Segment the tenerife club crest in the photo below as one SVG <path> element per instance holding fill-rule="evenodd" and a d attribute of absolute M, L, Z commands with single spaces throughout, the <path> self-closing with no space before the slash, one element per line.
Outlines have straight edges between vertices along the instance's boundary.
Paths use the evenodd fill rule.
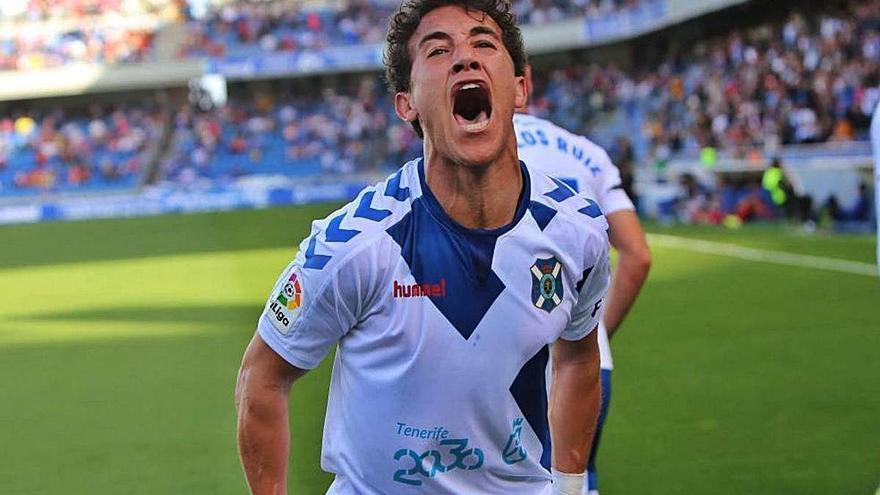
<path fill-rule="evenodd" d="M 532 283 L 532 300 L 535 306 L 549 313 L 561 303 L 564 296 L 563 282 L 561 277 L 562 269 L 562 264 L 554 257 L 546 259 L 538 259 L 532 266 L 530 270 L 533 276 Z"/>

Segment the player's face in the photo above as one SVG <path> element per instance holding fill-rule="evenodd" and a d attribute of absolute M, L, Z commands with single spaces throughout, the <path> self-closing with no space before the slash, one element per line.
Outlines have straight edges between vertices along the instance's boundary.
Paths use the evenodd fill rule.
<path fill-rule="evenodd" d="M 513 61 L 501 39 L 502 30 L 489 16 L 477 11 L 469 12 L 459 6 L 445 6 L 436 9 L 424 16 L 409 43 L 408 49 L 412 60 L 410 92 L 396 94 L 395 102 L 398 115 L 407 121 L 418 120 L 425 134 L 426 148 L 455 163 L 473 166 L 485 166 L 495 161 L 508 146 L 516 147 L 513 135 L 512 117 L 514 108 L 525 104 L 526 92 L 524 78 L 515 76 Z"/>

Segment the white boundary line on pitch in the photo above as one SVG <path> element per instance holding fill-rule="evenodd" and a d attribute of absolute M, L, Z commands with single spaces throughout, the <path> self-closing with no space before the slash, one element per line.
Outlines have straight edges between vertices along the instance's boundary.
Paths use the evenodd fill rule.
<path fill-rule="evenodd" d="M 872 276 L 878 276 L 878 267 L 872 264 L 825 257 L 797 254 L 787 252 L 752 248 L 733 244 L 710 241 L 660 234 L 647 234 L 649 243 L 664 247 L 680 248 L 691 251 L 715 255 L 725 256 L 755 261 L 791 266 Z"/>

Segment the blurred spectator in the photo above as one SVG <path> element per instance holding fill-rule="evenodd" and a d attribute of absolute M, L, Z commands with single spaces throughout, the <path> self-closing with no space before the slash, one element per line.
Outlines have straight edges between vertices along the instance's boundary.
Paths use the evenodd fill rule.
<path fill-rule="evenodd" d="M 873 198 L 867 184 L 863 182 L 859 184 L 858 195 L 853 205 L 849 208 L 845 208 L 840 205 L 839 201 L 835 195 L 831 195 L 826 201 L 822 208 L 824 216 L 833 221 L 835 230 L 849 232 L 865 232 L 874 230 L 871 223 L 874 204 Z"/>
<path fill-rule="evenodd" d="M 763 188 L 760 180 L 753 180 L 748 183 L 745 194 L 740 198 L 735 207 L 734 212 L 741 222 L 745 222 L 755 220 L 772 220 L 775 216 L 771 202 L 768 198 Z"/>
<path fill-rule="evenodd" d="M 638 196 L 633 186 L 634 184 L 636 159 L 635 152 L 630 139 L 624 136 L 617 138 L 614 144 L 609 150 L 610 157 L 619 170 L 621 178 L 621 187 L 624 191 L 633 202 L 638 210 Z"/>
<path fill-rule="evenodd" d="M 802 222 L 814 219 L 812 208 L 813 199 L 808 195 L 800 195 L 795 190 L 779 158 L 774 158 L 769 166 L 762 175 L 762 187 L 766 192 L 772 203 L 776 208 L 781 209 L 787 219 Z"/>
<path fill-rule="evenodd" d="M 682 223 L 697 224 L 716 224 L 721 222 L 721 213 L 714 192 L 700 184 L 692 174 L 686 173 L 679 178 L 679 185 L 681 190 L 672 207 L 676 218 Z"/>

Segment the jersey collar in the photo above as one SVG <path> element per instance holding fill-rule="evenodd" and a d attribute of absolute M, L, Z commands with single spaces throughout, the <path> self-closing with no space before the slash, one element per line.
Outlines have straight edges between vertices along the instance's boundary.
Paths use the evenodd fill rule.
<path fill-rule="evenodd" d="M 531 183 L 529 173 L 524 163 L 519 161 L 523 182 L 514 218 L 509 224 L 493 229 L 473 229 L 465 227 L 449 217 L 427 185 L 424 168 L 424 159 L 419 157 L 418 166 L 418 174 L 425 205 L 427 209 L 435 219 L 443 225 L 466 235 L 493 236 L 497 237 L 507 232 L 517 225 L 524 216 L 529 207 L 531 192 Z"/>

